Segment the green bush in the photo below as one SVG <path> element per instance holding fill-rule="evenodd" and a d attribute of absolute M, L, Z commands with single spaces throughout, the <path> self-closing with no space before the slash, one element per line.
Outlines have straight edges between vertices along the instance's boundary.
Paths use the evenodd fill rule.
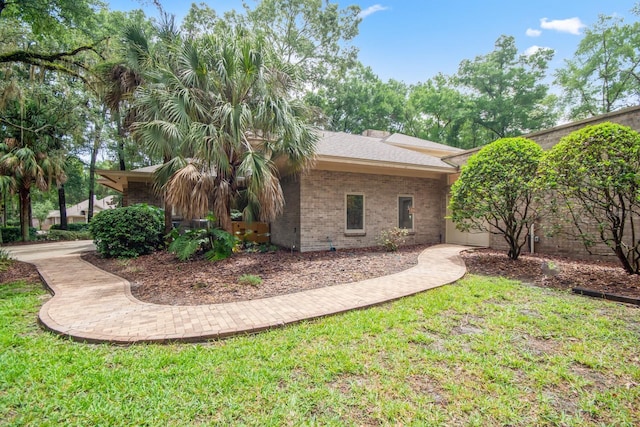
<path fill-rule="evenodd" d="M 19 226 L 0 226 L 0 231 L 2 239 L 2 243 L 8 243 L 21 241 L 22 239 L 20 228 Z M 36 228 L 30 227 L 29 232 L 30 240 L 36 240 Z"/>
<path fill-rule="evenodd" d="M 378 244 L 382 246 L 386 251 L 390 252 L 394 252 L 398 250 L 400 245 L 405 243 L 407 237 L 409 233 L 407 229 L 399 228 L 400 227 L 395 227 L 390 229 L 382 231 L 377 238 Z"/>
<path fill-rule="evenodd" d="M 63 241 L 84 240 L 88 240 L 92 239 L 92 234 L 88 231 L 72 231 L 51 229 L 46 235 L 45 239 L 49 241 Z"/>
<path fill-rule="evenodd" d="M 89 224 L 87 223 L 71 223 L 67 224 L 67 231 L 73 231 L 77 232 L 82 231 L 88 231 L 89 229 Z M 60 230 L 60 224 L 55 224 L 51 226 L 50 230 Z"/>
<path fill-rule="evenodd" d="M 150 253 L 158 249 L 163 243 L 162 233 L 164 226 L 163 212 L 159 209 L 148 205 L 134 205 L 134 206 L 105 210 L 98 213 L 90 223 L 89 230 L 93 236 L 98 253 L 105 257 L 131 258 Z"/>
<path fill-rule="evenodd" d="M 212 261 L 225 259 L 232 255 L 233 251 L 240 242 L 239 239 L 232 234 L 221 229 L 210 226 L 217 220 L 211 215 L 207 217 L 207 228 L 203 229 L 188 230 L 182 235 L 178 235 L 178 230 L 174 229 L 170 235 L 173 240 L 169 246 L 169 251 L 175 254 L 179 259 L 183 261 L 188 259 L 198 252 L 203 252 L 206 259 Z"/>

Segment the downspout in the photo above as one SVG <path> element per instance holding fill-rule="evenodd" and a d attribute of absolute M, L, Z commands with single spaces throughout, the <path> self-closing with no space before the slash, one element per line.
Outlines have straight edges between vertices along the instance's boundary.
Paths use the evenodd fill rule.
<path fill-rule="evenodd" d="M 535 225 L 533 224 L 531 224 L 530 229 L 530 253 L 533 254 L 535 253 Z"/>

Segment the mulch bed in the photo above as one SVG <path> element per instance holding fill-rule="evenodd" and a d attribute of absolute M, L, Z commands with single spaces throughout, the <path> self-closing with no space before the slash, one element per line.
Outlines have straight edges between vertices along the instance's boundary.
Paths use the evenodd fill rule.
<path fill-rule="evenodd" d="M 640 275 L 628 275 L 617 261 L 587 260 L 580 260 L 536 254 L 522 254 L 517 261 L 509 260 L 505 253 L 487 249 L 479 249 L 471 251 L 463 252 L 462 256 L 470 273 L 511 278 L 538 286 L 567 290 L 575 288 L 583 288 L 603 293 L 619 295 L 635 298 L 640 298 Z"/>
<path fill-rule="evenodd" d="M 302 253 L 279 251 L 272 253 L 245 253 L 214 263 L 201 259 L 184 262 L 177 260 L 172 254 L 161 252 L 129 260 L 103 259 L 94 252 L 82 255 L 84 259 L 131 282 L 133 295 L 143 301 L 161 304 L 178 305 L 208 304 L 261 298 L 382 276 L 401 271 L 416 265 L 418 256 L 427 246 L 402 247 L 395 253 L 384 252 L 376 248 Z M 640 299 L 640 275 L 629 275 L 614 261 L 588 261 L 565 258 L 524 254 L 516 261 L 509 260 L 503 252 L 486 249 L 479 249 L 461 253 L 470 274 L 506 277 L 538 286 L 567 290 L 578 287 L 594 291 Z M 34 266 L 27 263 L 14 261 L 10 267 L 0 272 L 0 283 L 22 280 L 38 282 L 40 278 Z M 253 285 L 241 281 L 243 275 L 259 276 L 261 283 Z"/>
<path fill-rule="evenodd" d="M 132 294 L 142 301 L 160 304 L 177 305 L 191 305 L 230 302 L 263 298 L 344 283 L 348 283 L 400 272 L 416 265 L 418 256 L 427 246 L 402 247 L 398 252 L 386 252 L 378 248 L 301 253 L 282 250 L 271 253 L 246 253 L 236 254 L 225 260 L 210 263 L 201 257 L 184 263 L 168 252 L 159 252 L 128 260 L 104 259 L 93 253 L 83 254 L 83 259 L 129 280 L 132 285 Z M 242 281 L 242 275 L 258 276 L 261 283 L 254 285 Z"/>

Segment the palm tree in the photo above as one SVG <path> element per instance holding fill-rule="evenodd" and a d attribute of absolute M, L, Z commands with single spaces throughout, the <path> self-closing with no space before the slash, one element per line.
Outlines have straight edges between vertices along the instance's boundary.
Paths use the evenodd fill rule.
<path fill-rule="evenodd" d="M 150 74 L 155 78 L 141 88 L 137 106 L 143 118 L 134 124 L 135 133 L 150 149 L 159 144 L 174 147 L 173 157 L 160 168 L 156 176 L 165 193 L 167 201 L 188 218 L 202 217 L 212 210 L 224 230 L 231 232 L 230 212 L 233 201 L 243 192 L 248 204 L 244 214 L 250 220 L 254 212 L 261 221 L 271 221 L 283 210 L 284 202 L 277 165 L 295 171 L 304 168 L 314 156 L 317 134 L 303 121 L 304 109 L 301 103 L 289 99 L 298 82 L 294 68 L 280 61 L 262 41 L 249 35 L 234 32 L 221 35 L 211 35 L 195 40 L 179 41 L 170 62 L 163 64 L 158 62 Z"/>
<path fill-rule="evenodd" d="M 20 102 L 16 102 L 20 111 L 19 117 L 29 117 L 29 123 L 14 121 L 6 121 L 5 125 L 11 123 L 6 129 L 4 140 L 0 144 L 0 179 L 2 187 L 18 194 L 20 203 L 20 222 L 23 241 L 29 241 L 29 234 L 31 199 L 31 189 L 35 187 L 43 191 L 49 190 L 51 184 L 62 184 L 66 179 L 64 172 L 64 157 L 62 153 L 61 140 L 53 124 L 54 117 L 47 115 L 46 105 L 40 105 L 34 98 Z"/>

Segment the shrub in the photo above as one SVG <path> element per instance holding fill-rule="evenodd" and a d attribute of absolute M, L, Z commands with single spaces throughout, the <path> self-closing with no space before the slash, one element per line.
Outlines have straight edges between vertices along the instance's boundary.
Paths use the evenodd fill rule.
<path fill-rule="evenodd" d="M 89 229 L 89 224 L 87 223 L 70 223 L 68 224 L 67 225 L 67 231 L 88 231 Z M 55 224 L 51 226 L 50 230 L 60 230 L 60 224 Z"/>
<path fill-rule="evenodd" d="M 189 230 L 182 235 L 178 235 L 177 229 L 172 233 L 173 240 L 169 247 L 169 251 L 175 254 L 179 259 L 183 261 L 188 259 L 198 252 L 204 252 L 205 259 L 212 261 L 225 259 L 232 255 L 233 251 L 240 241 L 233 235 L 221 229 L 208 226 L 204 229 Z M 211 224 L 215 222 L 215 217 L 209 215 L 207 224 Z"/>
<path fill-rule="evenodd" d="M 508 258 L 515 260 L 519 257 L 522 248 L 526 245 L 529 227 L 536 220 L 538 211 L 534 202 L 535 188 L 533 184 L 543 152 L 542 148 L 533 141 L 522 137 L 500 139 L 489 144 L 470 157 L 466 165 L 462 167 L 460 177 L 452 186 L 449 206 L 452 220 L 460 231 L 472 230 L 489 232 L 502 235 L 508 246 Z"/>
<path fill-rule="evenodd" d="M 399 228 L 400 227 L 395 227 L 387 230 L 383 230 L 380 234 L 377 239 L 378 243 L 388 251 L 393 252 L 397 251 L 400 245 L 405 243 L 407 237 L 409 233 L 407 229 Z"/>
<path fill-rule="evenodd" d="M 88 240 L 92 239 L 92 235 L 88 230 L 84 231 L 74 231 L 60 230 L 52 229 L 46 234 L 45 239 L 49 241 L 61 241 L 84 240 Z"/>
<path fill-rule="evenodd" d="M 146 205 L 134 205 L 134 206 L 105 210 L 100 212 L 92 219 L 89 228 L 94 240 L 98 253 L 105 257 L 131 258 L 150 253 L 158 249 L 163 244 L 162 233 L 164 226 L 163 214 L 160 209 Z"/>
<path fill-rule="evenodd" d="M 0 226 L 1 240 L 2 243 L 8 243 L 21 241 L 22 239 L 20 228 L 19 226 Z M 30 227 L 29 232 L 30 240 L 35 240 L 36 236 L 36 228 Z"/>

